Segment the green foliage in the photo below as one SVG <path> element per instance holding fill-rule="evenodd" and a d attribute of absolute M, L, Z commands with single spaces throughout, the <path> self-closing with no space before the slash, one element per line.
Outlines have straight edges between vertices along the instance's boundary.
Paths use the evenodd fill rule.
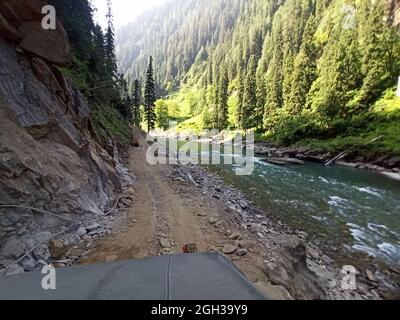
<path fill-rule="evenodd" d="M 97 132 L 105 141 L 107 137 L 113 137 L 118 140 L 122 144 L 130 144 L 132 140 L 132 131 L 128 123 L 117 110 L 113 108 L 100 105 L 96 105 L 91 113 L 91 117 L 94 124 L 94 128 L 99 132 Z"/>
<path fill-rule="evenodd" d="M 225 68 L 221 68 L 220 73 L 221 73 L 218 86 L 218 102 L 217 109 L 218 107 L 217 114 L 217 122 L 215 127 L 219 129 L 221 131 L 229 126 L 228 125 L 228 102 L 229 94 L 228 90 L 229 82 L 227 71 Z"/>
<path fill-rule="evenodd" d="M 370 113 L 361 113 L 345 119 L 341 118 L 336 118 L 332 121 L 328 122 L 320 118 L 318 114 L 304 112 L 299 116 L 289 116 L 279 123 L 279 128 L 273 138 L 278 142 L 286 145 L 297 143 L 303 145 L 308 145 L 315 148 L 335 152 L 353 150 L 357 150 L 371 154 L 393 154 L 400 155 L 400 98 L 394 96 L 394 89 L 389 89 L 385 93 L 372 107 Z M 370 140 L 383 136 L 384 137 L 380 140 L 370 144 Z"/>
<path fill-rule="evenodd" d="M 250 60 L 248 65 L 247 76 L 244 85 L 243 99 L 242 103 L 241 118 L 241 129 L 249 129 L 255 126 L 254 120 L 254 116 L 257 104 L 257 85 L 256 81 L 257 63 L 255 55 L 251 55 Z"/>
<path fill-rule="evenodd" d="M 158 128 L 165 130 L 169 128 L 169 120 L 168 104 L 163 100 L 157 100 L 155 103 L 155 112 L 157 119 L 156 123 Z"/>

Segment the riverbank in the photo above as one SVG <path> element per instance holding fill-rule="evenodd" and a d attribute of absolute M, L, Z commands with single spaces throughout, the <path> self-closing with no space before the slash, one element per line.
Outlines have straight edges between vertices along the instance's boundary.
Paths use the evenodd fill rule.
<path fill-rule="evenodd" d="M 269 280 L 285 287 L 293 294 L 306 283 L 321 288 L 328 299 L 373 299 L 379 297 L 386 298 L 395 292 L 394 284 L 398 280 L 399 270 L 392 269 L 378 261 L 363 254 L 357 253 L 348 248 L 335 247 L 331 243 L 288 225 L 257 206 L 246 198 L 244 194 L 237 189 L 226 184 L 218 174 L 213 174 L 203 168 L 195 166 L 190 168 L 181 166 L 178 171 L 183 178 L 189 169 L 192 177 L 186 181 L 191 184 L 192 178 L 196 183 L 198 187 L 209 191 L 212 196 L 223 202 L 232 212 L 236 220 L 240 222 L 241 226 L 250 233 L 263 248 L 264 262 L 264 271 L 267 275 Z M 357 277 L 358 285 L 356 291 L 343 291 L 340 282 L 342 278 L 341 272 L 344 265 L 355 265 L 359 272 Z M 314 289 L 308 288 L 309 293 Z"/>
<path fill-rule="evenodd" d="M 339 165 L 362 169 L 378 172 L 390 178 L 400 181 L 400 157 L 388 155 L 384 156 L 368 156 L 355 152 L 350 152 L 334 153 L 302 146 L 297 146 L 283 147 L 267 142 L 256 142 L 254 150 L 256 155 L 263 157 L 284 158 L 290 158 L 321 163 L 321 164 L 325 164 L 333 160 L 332 165 Z"/>

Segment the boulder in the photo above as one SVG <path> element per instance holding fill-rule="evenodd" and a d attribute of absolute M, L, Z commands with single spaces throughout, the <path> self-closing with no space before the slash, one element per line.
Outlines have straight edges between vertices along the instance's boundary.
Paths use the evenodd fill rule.
<path fill-rule="evenodd" d="M 19 30 L 22 36 L 22 40 L 19 47 L 29 54 L 40 58 L 51 64 L 62 67 L 68 67 L 71 63 L 71 58 L 70 47 L 67 35 L 62 25 L 58 23 L 56 30 L 46 30 L 41 27 L 41 22 L 35 21 L 29 21 L 21 23 Z"/>
<path fill-rule="evenodd" d="M 50 68 L 42 59 L 35 57 L 31 59 L 31 62 L 32 68 L 37 78 L 48 88 L 53 91 L 58 93 L 62 93 L 63 91 L 57 79 L 53 73 Z"/>
<path fill-rule="evenodd" d="M 6 16 L 11 22 L 16 23 L 23 21 L 30 21 L 34 20 L 37 21 L 41 21 L 43 16 L 41 12 L 42 8 L 46 3 L 42 0 L 2 0 L 2 3 L 0 7 L 0 12 Z"/>
<path fill-rule="evenodd" d="M 4 17 L 0 12 L 0 37 L 12 42 L 18 42 L 22 39 L 21 35 L 14 26 L 11 25 Z"/>
<path fill-rule="evenodd" d="M 25 250 L 25 246 L 23 242 L 16 238 L 12 238 L 7 241 L 3 247 L 0 252 L 0 255 L 8 259 L 17 259 L 23 255 Z"/>
<path fill-rule="evenodd" d="M 17 13 L 16 13 L 14 9 L 9 2 L 3 1 L 2 5 L 0 7 L 0 14 L 2 14 L 4 18 L 8 20 L 11 24 L 18 25 L 21 23 L 21 20 Z"/>
<path fill-rule="evenodd" d="M 321 300 L 326 298 L 325 292 L 320 286 L 317 275 L 309 269 L 307 264 L 306 249 L 305 245 L 302 243 L 297 244 L 296 246 L 294 242 L 288 246 L 281 249 L 276 255 L 280 258 L 275 261 L 266 263 L 264 271 L 273 285 L 279 285 L 285 287 L 295 299 L 300 299 Z"/>

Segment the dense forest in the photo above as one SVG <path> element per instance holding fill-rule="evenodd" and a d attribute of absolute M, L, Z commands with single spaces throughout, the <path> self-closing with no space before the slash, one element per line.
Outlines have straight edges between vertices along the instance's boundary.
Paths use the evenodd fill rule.
<path fill-rule="evenodd" d="M 165 118 L 179 120 L 181 129 L 190 128 L 200 130 L 206 128 L 231 129 L 256 129 L 258 139 L 270 139 L 281 144 L 305 144 L 336 151 L 348 148 L 359 148 L 366 152 L 400 154 L 399 139 L 400 102 L 396 95 L 396 88 L 400 70 L 400 47 L 398 19 L 398 5 L 397 1 L 339 0 L 174 0 L 141 16 L 136 22 L 126 26 L 117 33 L 116 44 L 120 72 L 125 74 L 129 92 L 133 95 L 135 79 L 143 83 L 150 54 L 154 57 L 155 78 L 159 87 L 158 97 L 165 99 L 156 101 L 156 110 L 159 116 L 158 127 L 167 127 Z M 380 136 L 385 137 L 372 144 L 367 143 Z"/>

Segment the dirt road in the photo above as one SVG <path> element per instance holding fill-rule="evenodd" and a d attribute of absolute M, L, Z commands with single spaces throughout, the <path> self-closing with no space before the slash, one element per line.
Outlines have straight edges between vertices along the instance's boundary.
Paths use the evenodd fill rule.
<path fill-rule="evenodd" d="M 263 271 L 263 263 L 262 250 L 255 241 L 240 228 L 223 203 L 216 199 L 204 193 L 198 194 L 198 189 L 170 178 L 172 167 L 164 165 L 151 166 L 147 163 L 146 156 L 147 144 L 142 137 L 139 148 L 131 148 L 129 168 L 136 179 L 136 198 L 134 204 L 127 212 L 126 225 L 122 232 L 115 233 L 97 242 L 94 247 L 91 254 L 82 262 L 86 264 L 129 259 L 136 259 L 163 254 L 180 253 L 183 245 L 190 243 L 196 243 L 200 251 L 213 251 L 228 252 L 227 246 L 244 247 L 246 252 L 243 257 L 233 253 L 227 255 L 250 280 L 273 296 L 279 298 L 285 298 L 279 288 L 270 286 Z"/>

